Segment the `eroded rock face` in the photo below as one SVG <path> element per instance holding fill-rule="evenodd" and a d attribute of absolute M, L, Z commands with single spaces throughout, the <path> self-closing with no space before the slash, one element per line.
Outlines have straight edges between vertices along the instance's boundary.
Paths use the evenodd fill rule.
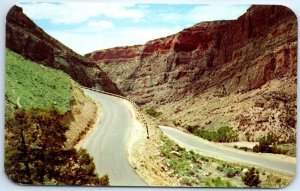
<path fill-rule="evenodd" d="M 114 82 L 112 82 L 108 76 L 94 63 L 87 60 L 47 34 L 25 15 L 20 7 L 14 5 L 7 15 L 6 32 L 6 47 L 23 56 L 26 58 L 46 66 L 62 70 L 67 73 L 76 81 L 84 86 L 97 88 L 109 92 L 119 94 L 121 93 Z"/>
<path fill-rule="evenodd" d="M 96 62 L 117 84 L 121 91 L 145 108 L 154 107 L 165 113 L 161 119 L 167 123 L 173 123 L 184 126 L 195 125 L 205 128 L 211 128 L 221 124 L 227 123 L 242 131 L 247 131 L 261 125 L 265 132 L 271 132 L 274 126 L 283 129 L 289 129 L 284 137 L 288 137 L 295 128 L 296 110 L 296 78 L 297 26 L 297 20 L 293 12 L 284 6 L 252 6 L 247 12 L 236 20 L 208 22 L 197 24 L 178 33 L 167 37 L 150 41 L 144 45 L 129 47 L 122 47 L 96 51 L 87 55 L 90 60 Z M 232 103 L 233 108 L 220 110 L 223 107 L 212 106 L 206 101 L 210 99 L 222 105 L 222 99 L 231 96 L 248 97 L 248 101 L 240 100 L 238 105 Z M 251 112 L 259 98 L 272 96 L 268 101 L 269 106 L 264 106 L 261 111 Z M 246 118 L 251 118 L 250 123 L 241 123 L 247 115 L 236 111 L 244 104 L 250 107 Z M 211 114 L 202 113 L 199 109 L 205 109 L 203 105 L 194 103 L 195 99 L 201 103 L 201 99 L 207 103 L 206 108 L 212 108 Z M 277 94 L 287 95 L 287 99 L 283 101 L 273 98 Z M 224 113 L 224 119 L 219 113 L 220 121 L 214 118 L 216 109 Z M 268 117 L 265 111 L 271 108 L 275 108 L 274 113 L 270 111 L 274 118 Z M 253 130 L 246 138 L 252 140 L 257 138 Z M 274 80 L 281 85 L 273 86 L 269 85 Z M 189 108 L 193 108 L 197 104 L 190 114 L 186 112 Z M 282 106 L 272 107 L 273 104 Z M 284 88 L 290 86 L 294 88 Z"/>

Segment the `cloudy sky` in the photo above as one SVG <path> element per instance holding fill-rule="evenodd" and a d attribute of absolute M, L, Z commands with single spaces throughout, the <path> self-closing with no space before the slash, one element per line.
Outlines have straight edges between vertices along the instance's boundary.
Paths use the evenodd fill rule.
<path fill-rule="evenodd" d="M 73 2 L 71 3 L 23 3 L 19 4 L 23 9 L 24 13 L 49 34 L 71 48 L 78 53 L 82 54 L 101 49 L 119 46 L 141 44 L 153 39 L 176 33 L 185 28 L 193 25 L 202 21 L 223 20 L 235 19 L 247 11 L 250 5 L 228 6 L 197 5 L 187 4 L 150 4 L 128 3 L 91 3 Z"/>

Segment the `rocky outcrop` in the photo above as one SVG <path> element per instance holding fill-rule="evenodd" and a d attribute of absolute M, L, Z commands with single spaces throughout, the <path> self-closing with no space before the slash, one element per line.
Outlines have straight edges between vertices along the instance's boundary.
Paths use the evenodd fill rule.
<path fill-rule="evenodd" d="M 95 63 L 88 61 L 83 57 L 79 55 L 58 41 L 47 34 L 25 15 L 20 7 L 14 5 L 7 14 L 6 33 L 6 47 L 30 60 L 34 61 L 43 65 L 62 70 L 67 73 L 76 81 L 84 86 L 97 88 L 109 92 L 119 94 L 121 93 L 114 82 L 112 82 L 108 76 Z"/>
<path fill-rule="evenodd" d="M 144 108 L 154 107 L 166 114 L 162 116 L 162 121 L 169 122 L 184 126 L 195 125 L 206 128 L 211 128 L 221 123 L 229 123 L 237 129 L 249 130 L 258 127 L 258 123 L 263 125 L 267 132 L 272 131 L 274 125 L 282 129 L 289 128 L 289 133 L 295 129 L 295 123 L 289 121 L 295 121 L 296 78 L 297 26 L 297 20 L 295 14 L 288 8 L 281 6 L 258 6 L 251 6 L 247 12 L 236 20 L 207 22 L 200 23 L 171 36 L 150 41 L 143 45 L 128 47 L 121 47 L 97 51 L 86 55 L 90 61 L 96 62 L 112 79 L 118 86 L 123 93 L 131 98 Z M 289 115 L 283 123 L 278 117 L 278 112 L 273 119 L 267 117 L 263 120 L 252 120 L 258 117 L 261 113 L 252 113 L 247 116 L 251 118 L 250 123 L 240 123 L 243 119 L 241 112 L 238 117 L 235 109 L 245 104 L 252 109 L 259 98 L 269 96 L 269 106 L 265 106 L 263 110 L 270 108 L 274 104 L 284 105 L 277 111 Z M 231 96 L 248 97 L 248 102 L 240 101 L 238 106 L 232 102 L 228 106 L 232 105 L 236 108 L 221 110 L 222 106 L 210 107 L 216 103 L 207 102 L 207 98 L 222 105 L 222 99 Z M 195 101 L 205 101 L 212 110 L 210 115 L 201 112 L 200 109 L 205 109 L 201 104 L 196 104 Z M 283 101 L 271 97 L 278 93 L 289 97 Z M 225 115 L 218 114 L 221 119 L 216 120 L 212 117 L 217 110 Z M 273 80 L 280 84 L 274 88 L 269 85 Z M 194 108 L 191 113 L 185 112 L 195 105 L 199 108 Z M 254 139 L 255 130 L 248 139 Z M 284 87 L 291 86 L 287 91 Z M 212 121 L 205 119 L 211 117 Z M 201 113 L 201 117 L 196 114 Z"/>

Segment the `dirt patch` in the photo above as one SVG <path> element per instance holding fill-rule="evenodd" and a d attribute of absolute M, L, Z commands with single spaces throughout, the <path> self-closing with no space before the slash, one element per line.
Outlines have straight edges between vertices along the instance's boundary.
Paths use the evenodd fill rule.
<path fill-rule="evenodd" d="M 96 103 L 90 98 L 86 96 L 85 95 L 78 85 L 74 84 L 73 88 L 74 98 L 72 105 L 71 111 L 64 117 L 65 123 L 69 125 L 69 129 L 66 133 L 67 140 L 66 142 L 66 146 L 67 148 L 72 147 L 74 147 L 87 133 L 94 125 L 96 121 L 97 116 L 99 115 L 100 109 L 100 105 Z"/>

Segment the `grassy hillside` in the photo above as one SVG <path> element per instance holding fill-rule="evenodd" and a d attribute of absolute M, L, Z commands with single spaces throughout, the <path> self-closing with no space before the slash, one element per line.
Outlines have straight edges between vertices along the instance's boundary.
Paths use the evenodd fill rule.
<path fill-rule="evenodd" d="M 80 121 L 80 117 L 71 115 L 73 110 L 73 105 L 71 111 L 71 103 L 77 102 L 75 90 L 78 87 L 74 85 L 69 76 L 62 72 L 42 66 L 25 59 L 21 56 L 7 49 L 6 54 L 6 77 L 5 102 L 6 106 L 5 141 L 5 160 L 4 165 L 6 174 L 12 181 L 22 184 L 53 185 L 108 185 L 109 181 L 108 176 L 99 177 L 95 172 L 95 167 L 93 160 L 85 150 L 77 150 L 73 147 L 65 147 L 68 138 L 65 133 L 69 130 L 76 131 L 85 130 L 86 124 L 83 122 L 76 128 L 68 123 L 73 121 Z M 78 134 L 72 133 L 73 139 L 77 139 Z M 70 114 L 73 118 L 68 121 Z"/>
<path fill-rule="evenodd" d="M 33 108 L 41 109 L 46 111 L 52 108 L 56 108 L 59 113 L 63 114 L 70 110 L 70 102 L 73 98 L 71 91 L 71 82 L 68 75 L 60 71 L 53 69 L 44 67 L 33 62 L 25 59 L 21 56 L 7 49 L 6 52 L 6 67 L 5 90 L 5 104 L 6 108 L 5 115 L 7 119 L 13 113 L 15 109 L 22 107 L 26 110 Z"/>

